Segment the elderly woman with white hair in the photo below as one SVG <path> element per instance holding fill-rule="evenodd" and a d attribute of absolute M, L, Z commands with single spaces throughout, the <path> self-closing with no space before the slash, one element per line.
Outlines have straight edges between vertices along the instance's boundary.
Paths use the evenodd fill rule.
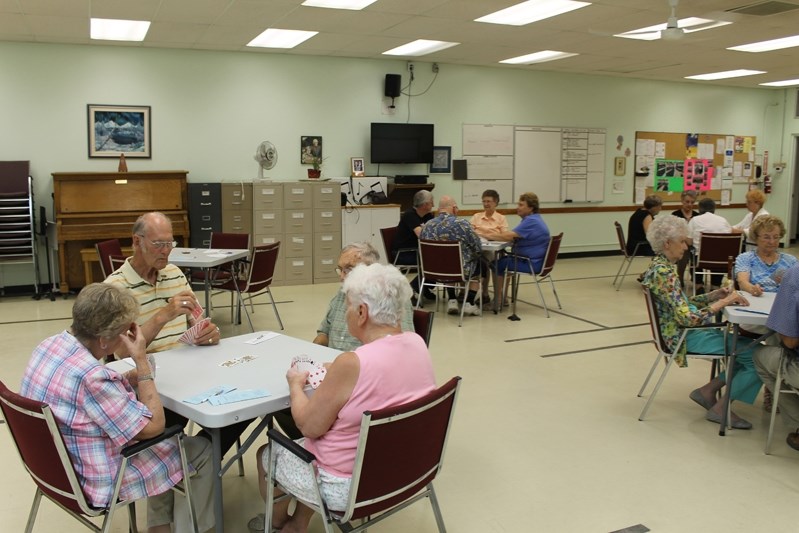
<path fill-rule="evenodd" d="M 684 328 L 694 327 L 711 322 L 716 314 L 728 305 L 748 305 L 746 298 L 730 288 L 723 288 L 689 299 L 684 292 L 677 274 L 676 264 L 687 250 L 688 227 L 684 219 L 669 215 L 656 218 L 649 226 L 647 238 L 656 254 L 643 277 L 642 284 L 649 289 L 660 317 L 661 335 L 670 348 L 675 348 Z M 737 353 L 733 384 L 730 391 L 731 400 L 738 400 L 752 404 L 762 386 L 753 364 L 753 349 Z M 719 329 L 690 330 L 676 358 L 678 366 L 687 366 L 686 353 L 725 354 L 725 336 Z M 690 398 L 706 410 L 706 420 L 720 424 L 723 404 L 717 398 L 719 392 L 726 382 L 724 373 L 691 392 Z M 731 426 L 738 429 L 751 429 L 751 423 L 730 412 Z"/>
<path fill-rule="evenodd" d="M 325 379 L 309 398 L 304 391 L 308 373 L 289 369 L 286 376 L 289 386 L 292 417 L 305 438 L 297 441 L 316 456 L 322 495 L 328 508 L 343 511 L 347 503 L 362 415 L 365 410 L 375 410 L 402 404 L 421 397 L 435 389 L 436 384 L 430 355 L 423 339 L 415 333 L 401 331 L 402 314 L 411 295 L 411 289 L 405 277 L 393 266 L 376 263 L 369 265 L 357 265 L 346 277 L 343 284 L 347 307 L 346 316 L 349 332 L 363 344 L 354 350 L 340 354 L 328 367 Z M 314 489 L 303 463 L 294 455 L 279 447 L 275 476 L 279 483 L 309 501 L 315 501 Z M 313 514 L 312 509 L 298 502 L 293 515 L 288 514 L 288 500 L 275 504 L 272 526 L 287 532 L 305 532 Z M 262 447 L 258 452 L 259 478 L 262 496 L 265 496 L 264 463 L 270 459 Z M 251 529 L 259 521 L 257 517 L 250 522 Z"/>

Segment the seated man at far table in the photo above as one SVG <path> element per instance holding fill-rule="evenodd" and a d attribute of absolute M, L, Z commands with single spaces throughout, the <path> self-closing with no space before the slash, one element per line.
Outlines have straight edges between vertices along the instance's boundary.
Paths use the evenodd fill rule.
<path fill-rule="evenodd" d="M 478 272 L 481 266 L 480 262 L 482 251 L 480 239 L 467 220 L 457 218 L 458 206 L 454 199 L 449 196 L 441 196 L 439 205 L 438 215 L 423 226 L 420 236 L 421 239 L 444 241 L 460 241 L 464 272 L 468 275 Z M 470 283 L 464 306 L 464 314 L 480 316 L 480 307 L 474 303 L 477 295 L 478 283 L 474 281 Z M 447 288 L 449 300 L 446 311 L 450 314 L 459 314 L 459 309 L 454 288 Z"/>
<path fill-rule="evenodd" d="M 170 252 L 177 244 L 174 240 L 171 220 L 163 213 L 151 212 L 140 216 L 134 224 L 132 232 L 133 256 L 126 259 L 125 263 L 107 277 L 104 282 L 130 290 L 140 305 L 139 315 L 136 321 L 145 337 L 148 352 L 158 352 L 182 346 L 178 338 L 195 323 L 194 310 L 200 308 L 200 304 L 182 271 L 174 265 L 168 263 Z M 219 344 L 221 338 L 220 329 L 210 320 L 195 339 L 194 344 L 198 346 L 207 346 Z M 221 442 L 223 454 L 232 446 L 252 420 L 221 429 Z M 167 426 L 178 424 L 185 426 L 187 419 L 167 409 Z M 211 439 L 203 430 L 199 435 Z"/>
<path fill-rule="evenodd" d="M 782 379 L 784 383 L 795 388 L 799 388 L 799 263 L 788 269 L 783 277 L 765 327 L 776 332 L 783 346 L 765 346 L 755 351 L 754 360 L 755 368 L 764 385 L 769 388 L 774 388 L 778 368 L 782 362 Z M 779 395 L 780 412 L 787 426 L 791 428 L 799 428 L 799 396 L 794 394 Z M 795 450 L 799 451 L 799 429 L 787 434 L 787 444 Z M 781 362 L 781 356 L 784 349 L 786 359 Z"/>
<path fill-rule="evenodd" d="M 388 262 L 398 265 L 418 265 L 417 251 L 418 247 L 418 238 L 424 224 L 433 218 L 432 212 L 434 204 L 433 195 L 429 190 L 420 190 L 413 195 L 413 206 L 401 214 L 394 239 L 391 251 L 386 250 L 389 255 Z M 410 282 L 414 293 L 413 299 L 419 297 L 419 277 L 417 276 Z M 433 300 L 436 296 L 428 289 L 422 292 L 422 297 Z"/>
<path fill-rule="evenodd" d="M 351 351 L 360 346 L 361 342 L 350 334 L 348 328 L 346 320 L 346 304 L 343 290 L 338 290 L 336 294 L 330 301 L 326 315 L 319 326 L 313 342 L 322 345 L 342 351 Z M 347 245 L 343 248 L 338 259 L 336 271 L 343 283 L 350 271 L 360 264 L 370 265 L 379 262 L 380 258 L 379 253 L 369 242 L 358 242 Z M 409 299 L 403 309 L 401 324 L 402 331 L 414 331 L 413 322 L 413 310 Z"/>

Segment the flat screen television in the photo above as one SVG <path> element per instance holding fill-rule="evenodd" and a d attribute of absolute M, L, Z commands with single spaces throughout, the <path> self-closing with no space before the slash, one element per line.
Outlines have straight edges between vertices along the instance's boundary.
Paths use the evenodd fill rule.
<path fill-rule="evenodd" d="M 371 162 L 377 164 L 432 163 L 434 139 L 434 124 L 385 123 L 371 123 Z"/>

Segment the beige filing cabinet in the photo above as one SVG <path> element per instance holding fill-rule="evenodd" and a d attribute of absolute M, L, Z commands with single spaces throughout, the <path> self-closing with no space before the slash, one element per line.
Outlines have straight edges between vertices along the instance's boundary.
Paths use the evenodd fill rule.
<path fill-rule="evenodd" d="M 252 183 L 222 183 L 222 231 L 226 233 L 244 233 L 251 234 L 252 226 L 252 195 L 253 187 Z"/>
<path fill-rule="evenodd" d="M 339 254 L 342 247 L 341 218 L 341 188 L 339 182 L 329 181 L 312 183 L 313 195 L 313 283 L 320 283 L 339 282 L 339 277 L 335 271 Z"/>
<path fill-rule="evenodd" d="M 313 277 L 313 182 L 284 182 L 283 187 L 283 196 L 284 208 L 283 213 L 284 247 L 284 285 L 312 284 Z"/>
<path fill-rule="evenodd" d="M 350 206 L 340 208 L 342 219 L 342 241 L 343 245 L 355 242 L 370 242 L 381 253 L 381 263 L 386 263 L 388 255 L 383 245 L 380 229 L 387 227 L 396 227 L 400 217 L 400 206 L 396 204 L 387 204 L 385 205 L 366 205 L 354 207 Z"/>
<path fill-rule="evenodd" d="M 273 285 L 282 285 L 284 278 L 286 250 L 283 226 L 284 218 L 283 210 L 284 205 L 283 190 L 284 184 L 265 180 L 255 180 L 253 184 L 252 202 L 253 216 L 252 238 L 251 243 L 256 246 L 280 242 L 281 244 L 273 278 Z"/>

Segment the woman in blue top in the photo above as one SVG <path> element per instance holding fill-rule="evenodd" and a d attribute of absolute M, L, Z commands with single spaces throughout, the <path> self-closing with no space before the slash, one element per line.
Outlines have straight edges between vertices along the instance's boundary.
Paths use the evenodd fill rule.
<path fill-rule="evenodd" d="M 535 193 L 529 192 L 520 195 L 516 212 L 523 220 L 512 230 L 501 232 L 494 237 L 495 240 L 506 241 L 514 241 L 513 252 L 531 259 L 533 267 L 537 273 L 541 270 L 550 239 L 550 231 L 540 215 L 539 200 Z M 514 258 L 510 257 L 501 258 L 497 266 L 498 277 L 496 287 L 505 287 L 504 273 L 507 268 L 514 268 Z M 530 273 L 530 265 L 526 260 L 515 263 L 518 271 Z"/>
<path fill-rule="evenodd" d="M 783 273 L 797 262 L 797 257 L 779 252 L 779 244 L 786 232 L 784 224 L 778 217 L 771 215 L 765 215 L 755 219 L 750 228 L 750 237 L 756 244 L 756 250 L 743 253 L 736 258 L 735 267 L 735 277 L 740 289 L 750 293 L 754 296 L 759 296 L 766 292 L 777 292 Z"/>

